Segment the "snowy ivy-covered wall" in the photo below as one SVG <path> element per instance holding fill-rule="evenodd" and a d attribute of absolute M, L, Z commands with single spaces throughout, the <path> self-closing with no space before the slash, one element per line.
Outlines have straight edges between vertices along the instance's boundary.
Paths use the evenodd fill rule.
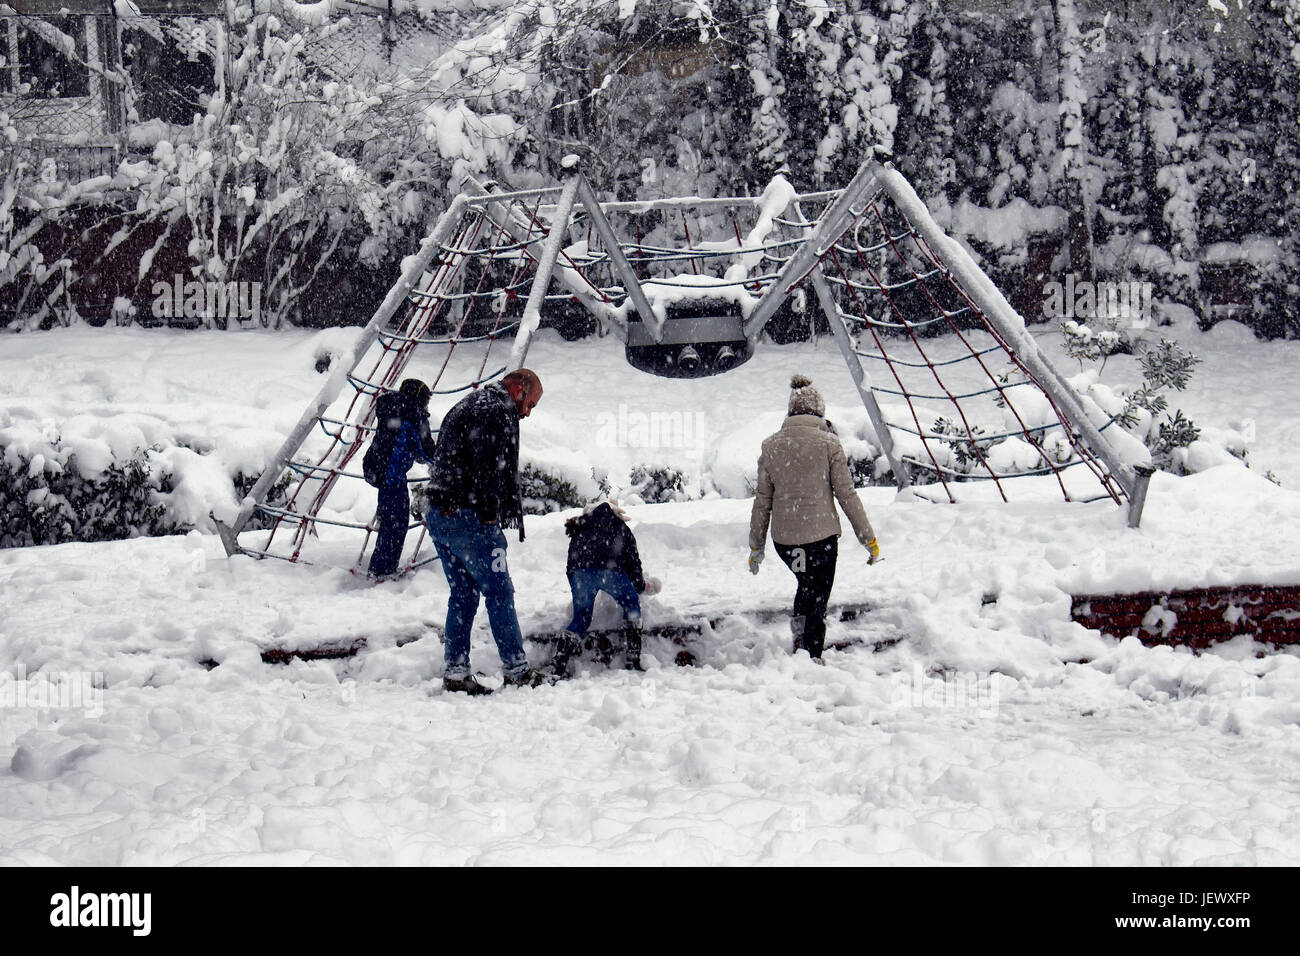
<path fill-rule="evenodd" d="M 1018 304 L 1034 306 L 1041 273 L 1154 283 L 1157 296 L 1202 310 L 1214 296 L 1245 298 L 1264 332 L 1298 334 L 1300 151 L 1300 19 L 1296 0 L 1258 0 L 1228 5 L 1197 0 L 967 0 L 823 0 L 795 5 L 768 0 L 414 0 L 397 13 L 426 17 L 431 39 L 424 60 L 408 52 L 379 69 L 332 68 L 322 51 L 344 49 L 350 6 L 280 0 L 270 5 L 231 4 L 209 43 L 214 76 L 191 124 L 136 120 L 115 174 L 76 182 L 46 181 L 24 156 L 14 117 L 15 91 L 0 97 L 0 126 L 12 158 L 0 183 L 0 322 L 23 328 L 58 322 L 152 319 L 155 281 L 258 282 L 258 324 L 336 324 L 363 321 L 409 251 L 468 173 L 522 187 L 555 181 L 559 157 L 576 151 L 599 191 L 622 198 L 755 192 L 780 170 L 801 190 L 840 186 L 874 149 L 889 150 L 944 226 L 966 240 L 983 265 Z M 1200 270 L 1211 249 L 1236 269 L 1211 289 Z M 732 224 L 703 222 L 695 230 L 726 232 Z"/>

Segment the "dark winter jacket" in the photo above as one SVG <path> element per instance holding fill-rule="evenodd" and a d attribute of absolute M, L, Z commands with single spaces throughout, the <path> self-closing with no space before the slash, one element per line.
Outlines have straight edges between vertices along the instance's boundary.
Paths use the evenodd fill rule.
<path fill-rule="evenodd" d="M 376 487 L 390 486 L 404 482 L 408 471 L 416 460 L 431 463 L 435 453 L 436 444 L 431 431 L 427 409 L 415 404 L 409 397 L 397 392 L 381 394 L 376 403 L 376 434 L 363 459 L 363 473 L 367 482 Z"/>
<path fill-rule="evenodd" d="M 608 503 L 602 503 L 589 513 L 570 519 L 566 523 L 566 531 L 572 538 L 569 546 L 566 573 L 571 575 L 576 570 L 587 569 L 619 571 L 626 574 L 639 594 L 645 591 L 645 582 L 635 538 L 625 522 L 614 511 Z"/>
<path fill-rule="evenodd" d="M 499 522 L 505 527 L 518 527 L 523 540 L 522 508 L 518 487 L 519 420 L 518 409 L 504 386 L 494 383 L 472 393 L 454 406 L 442 420 L 427 498 L 431 507 L 451 510 L 472 509 L 482 522 Z"/>

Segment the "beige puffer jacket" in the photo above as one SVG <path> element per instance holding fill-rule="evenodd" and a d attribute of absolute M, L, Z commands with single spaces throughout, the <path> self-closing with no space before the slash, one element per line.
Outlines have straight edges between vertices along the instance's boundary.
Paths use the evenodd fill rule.
<path fill-rule="evenodd" d="M 758 464 L 758 483 L 751 517 L 750 547 L 760 550 L 764 549 L 770 520 L 773 542 L 785 545 L 808 544 L 842 532 L 835 504 L 837 499 L 848 517 L 857 538 L 864 545 L 875 536 L 866 513 L 853 485 L 842 446 L 823 418 L 815 415 L 795 415 L 787 418 L 779 431 L 764 441 Z"/>

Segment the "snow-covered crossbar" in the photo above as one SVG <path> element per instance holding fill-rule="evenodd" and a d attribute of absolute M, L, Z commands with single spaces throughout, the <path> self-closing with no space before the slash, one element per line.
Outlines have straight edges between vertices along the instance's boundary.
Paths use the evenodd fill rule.
<path fill-rule="evenodd" d="M 963 248 L 942 232 L 907 182 L 893 168 L 868 162 L 844 190 L 799 195 L 779 176 L 759 197 L 679 198 L 601 204 L 574 161 L 561 186 L 507 193 L 469 180 L 417 252 L 404 262 L 403 273 L 252 489 L 232 526 L 218 525 L 227 552 L 300 561 L 323 527 L 352 529 L 360 539 L 349 549 L 326 549 L 311 559 L 360 567 L 374 530 L 327 507 L 342 479 L 354 484 L 350 501 L 365 491 L 355 459 L 374 430 L 376 398 L 399 385 L 416 350 L 433 394 L 454 396 L 522 366 L 544 310 L 582 308 L 627 344 L 629 362 L 667 376 L 723 372 L 748 359 L 765 328 L 800 285 L 810 287 L 841 349 L 897 485 L 928 497 L 927 486 L 956 503 L 963 481 L 990 481 L 1004 500 L 1016 482 L 1053 480 L 1067 500 L 1128 502 L 1130 524 L 1137 524 L 1146 490 L 1145 450 L 1077 392 L 1039 353 L 1021 318 Z M 408 570 L 432 560 L 420 522 L 402 564 Z M 268 530 L 255 546 L 238 539 L 258 514 Z M 271 492 L 288 474 L 288 490 L 271 501 Z"/>

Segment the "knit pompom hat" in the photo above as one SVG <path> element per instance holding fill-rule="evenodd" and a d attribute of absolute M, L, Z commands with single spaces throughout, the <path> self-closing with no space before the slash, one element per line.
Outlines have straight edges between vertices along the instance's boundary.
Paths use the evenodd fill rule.
<path fill-rule="evenodd" d="M 825 403 L 823 397 L 813 384 L 811 379 L 803 375 L 797 374 L 791 378 L 791 391 L 788 409 L 788 415 L 812 414 L 810 415 L 825 416 Z"/>

